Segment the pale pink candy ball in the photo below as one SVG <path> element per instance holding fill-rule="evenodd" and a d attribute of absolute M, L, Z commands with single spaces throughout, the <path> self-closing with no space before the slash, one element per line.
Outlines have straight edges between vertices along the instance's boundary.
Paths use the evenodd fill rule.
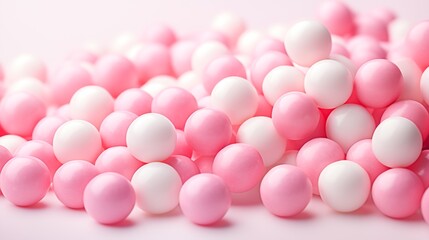
<path fill-rule="evenodd" d="M 258 98 L 258 106 L 256 111 L 254 115 L 255 116 L 260 116 L 271 117 L 273 107 L 267 100 L 263 95 L 259 95 Z"/>
<path fill-rule="evenodd" d="M 182 155 L 187 157 L 191 157 L 193 152 L 193 150 L 191 146 L 187 143 L 186 137 L 184 131 L 176 129 L 177 138 L 176 145 L 176 146 L 172 154 L 173 155 Z"/>
<path fill-rule="evenodd" d="M 377 159 L 373 152 L 372 147 L 372 139 L 365 139 L 357 142 L 351 146 L 347 152 L 346 159 L 357 163 L 366 170 L 370 178 L 372 183 L 380 174 L 389 169 L 389 168 L 380 163 Z"/>
<path fill-rule="evenodd" d="M 145 30 L 143 34 L 143 40 L 152 43 L 158 43 L 166 46 L 170 46 L 174 44 L 175 43 L 177 38 L 176 34 L 172 28 L 166 25 L 152 25 L 145 29 Z"/>
<path fill-rule="evenodd" d="M 28 93 L 34 96 L 39 98 L 41 100 L 46 104 L 50 104 L 51 102 L 51 92 L 48 88 L 46 83 L 42 82 L 38 79 L 29 77 L 27 77 L 13 83 L 7 87 L 5 94 L 5 96 L 16 93 L 23 92 Z"/>
<path fill-rule="evenodd" d="M 34 157 L 14 157 L 5 164 L 1 172 L 0 179 L 0 187 L 5 198 L 12 203 L 18 206 L 25 207 L 32 206 L 42 200 L 48 191 L 51 183 L 51 178 L 49 170 L 45 164 L 40 160 Z"/>
<path fill-rule="evenodd" d="M 372 198 L 376 207 L 385 215 L 392 218 L 406 218 L 412 216 L 420 207 L 422 197 L 424 190 L 423 184 L 419 177 L 415 173 L 410 170 L 401 168 L 395 168 L 386 171 L 378 176 L 376 180 L 374 181 L 372 189 Z"/>
<path fill-rule="evenodd" d="M 407 49 L 411 56 L 414 60 L 422 69 L 426 69 L 429 65 L 429 47 L 427 43 L 429 40 L 429 21 L 422 21 L 411 28 L 411 30 L 409 31 L 405 41 Z"/>
<path fill-rule="evenodd" d="M 429 150 L 423 150 L 420 155 L 418 159 L 410 166 L 408 168 L 418 175 L 422 181 L 424 185 L 424 188 L 428 188 L 429 186 Z"/>
<path fill-rule="evenodd" d="M 429 225 L 429 188 L 427 188 L 422 198 L 421 205 L 421 211 L 424 219 Z"/>
<path fill-rule="evenodd" d="M 253 51 L 252 56 L 255 58 L 257 58 L 265 54 L 266 53 L 273 51 L 279 52 L 285 54 L 286 54 L 286 52 L 284 44 L 281 40 L 273 38 L 264 38 L 266 39 L 262 40 L 256 45 L 254 50 Z"/>
<path fill-rule="evenodd" d="M 62 124 L 66 122 L 63 118 L 55 116 L 48 116 L 41 119 L 34 128 L 32 135 L 32 139 L 35 140 L 39 140 L 44 141 L 52 145 L 55 132 Z"/>
<path fill-rule="evenodd" d="M 265 36 L 265 34 L 260 31 L 256 30 L 247 30 L 241 34 L 237 42 L 235 49 L 235 51 L 241 54 L 248 55 L 250 56 L 256 47 L 260 42 L 264 40 Z"/>
<path fill-rule="evenodd" d="M 125 57 L 120 55 L 112 54 L 103 56 L 96 61 L 94 72 L 94 84 L 98 85 L 102 87 L 108 91 L 113 97 L 117 97 L 120 93 L 129 88 L 137 87 L 138 83 L 137 72 L 135 67 L 132 62 Z"/>
<path fill-rule="evenodd" d="M 180 176 L 182 183 L 185 183 L 191 177 L 200 173 L 200 171 L 196 163 L 189 158 L 190 157 L 179 155 L 173 155 L 166 160 L 163 162 L 174 168 Z"/>
<path fill-rule="evenodd" d="M 16 57 L 6 69 L 6 78 L 8 82 L 18 80 L 22 78 L 29 77 L 33 77 L 38 79 L 42 81 L 46 81 L 47 77 L 47 68 L 44 62 L 39 58 L 33 55 L 28 54 L 24 54 Z"/>
<path fill-rule="evenodd" d="M 81 88 L 85 86 L 91 85 L 93 82 L 92 75 L 82 64 L 73 62 L 65 64 L 58 69 L 53 76 L 49 81 L 49 85 L 53 100 L 54 104 L 59 105 L 63 105 L 69 102 L 75 92 Z"/>
<path fill-rule="evenodd" d="M 45 104 L 42 100 L 38 98 L 33 95 L 26 93 L 23 92 L 19 93 L 15 93 L 4 97 L 1 102 L 0 107 L 0 123 L 5 131 L 11 134 L 19 135 L 23 137 L 30 137 L 36 125 L 42 118 L 46 116 L 47 108 Z"/>
<path fill-rule="evenodd" d="M 257 92 L 250 82 L 243 78 L 233 76 L 225 78 L 218 83 L 214 88 L 211 94 L 211 103 L 214 108 L 224 112 L 228 116 L 231 121 L 232 125 L 239 125 L 247 119 L 253 116 L 256 112 L 258 107 L 259 97 Z"/>
<path fill-rule="evenodd" d="M 206 97 L 210 97 L 210 94 L 207 92 L 202 83 L 197 83 L 191 90 L 191 92 L 197 100 L 199 100 Z"/>
<path fill-rule="evenodd" d="M 126 134 L 128 129 L 130 125 L 138 116 L 133 113 L 125 111 L 116 111 L 108 115 L 103 121 L 100 126 L 100 130 L 99 130 L 103 145 L 104 148 L 108 148 L 116 146 L 126 146 Z"/>
<path fill-rule="evenodd" d="M 4 166 L 13 156 L 8 149 L 2 146 L 0 146 L 0 174 Z"/>
<path fill-rule="evenodd" d="M 70 120 L 61 125 L 57 130 L 54 136 L 53 143 L 53 148 L 55 155 L 60 162 L 65 163 L 69 161 L 78 159 L 81 160 L 85 160 L 89 162 L 94 163 L 99 154 L 102 150 L 102 143 L 100 135 L 97 129 L 90 123 L 86 121 L 82 120 Z"/>
<path fill-rule="evenodd" d="M 49 170 L 51 174 L 52 177 L 56 171 L 61 165 L 61 164 L 57 159 L 54 153 L 52 145 L 46 142 L 39 140 L 31 140 L 23 144 L 16 150 L 15 155 L 15 156 L 20 157 L 29 157 L 27 156 L 35 157 L 39 159 L 45 163 Z"/>
<path fill-rule="evenodd" d="M 0 137 L 0 146 L 2 146 L 9 150 L 10 152 L 10 153 L 14 154 L 19 147 L 27 141 L 27 140 L 20 136 L 16 135 L 4 135 Z"/>
<path fill-rule="evenodd" d="M 373 16 L 367 15 L 360 15 L 355 18 L 356 25 L 356 34 L 360 35 L 373 37 L 379 41 L 387 42 L 388 40 L 388 24 L 383 20 L 379 18 Z"/>
<path fill-rule="evenodd" d="M 194 161 L 198 168 L 201 173 L 213 173 L 212 167 L 214 159 L 214 157 L 210 156 L 199 156 L 201 157 L 197 157 Z"/>
<path fill-rule="evenodd" d="M 278 66 L 271 70 L 265 77 L 262 84 L 262 90 L 263 94 L 269 103 L 273 105 L 283 94 L 294 91 L 300 92 L 304 92 L 304 73 L 292 66 Z"/>
<path fill-rule="evenodd" d="M 114 106 L 114 111 L 126 111 L 131 112 L 139 116 L 147 113 L 151 112 L 151 108 L 153 97 L 144 91 L 138 88 L 132 88 L 124 91 L 115 99 Z"/>
<path fill-rule="evenodd" d="M 319 190 L 318 186 L 319 176 L 323 169 L 328 165 L 334 162 L 344 159 L 345 155 L 340 145 L 332 140 L 325 138 L 316 138 L 309 141 L 302 146 L 297 155 L 296 160 L 296 165 L 306 173 L 310 180 L 312 184 L 313 188 L 313 193 L 319 195 Z"/>
<path fill-rule="evenodd" d="M 55 194 L 62 204 L 70 208 L 79 209 L 84 207 L 83 196 L 85 188 L 91 179 L 92 180 L 99 173 L 95 166 L 87 161 L 79 160 L 74 160 L 66 163 L 61 166 L 55 173 L 53 180 L 53 187 Z"/>
<path fill-rule="evenodd" d="M 145 46 L 137 53 L 133 60 L 138 74 L 140 84 L 144 84 L 150 79 L 157 76 L 162 75 L 172 75 L 172 71 L 170 51 L 165 45 L 153 43 Z"/>
<path fill-rule="evenodd" d="M 136 199 L 136 195 L 130 182 L 126 178 L 121 175 L 116 173 L 109 172 L 107 173 L 102 173 L 93 178 L 87 185 L 84 191 L 84 206 L 86 211 L 93 219 L 102 224 L 115 224 L 125 220 L 134 208 Z"/>
<path fill-rule="evenodd" d="M 345 65 L 335 60 L 327 59 L 328 60 L 323 60 L 316 63 L 311 66 L 305 76 L 304 85 L 305 92 L 314 99 L 320 108 L 327 109 L 331 109 L 339 106 L 345 103 L 351 96 L 353 88 L 353 76 Z"/>
<path fill-rule="evenodd" d="M 347 43 L 347 48 L 350 53 L 350 58 L 359 68 L 363 64 L 370 60 L 377 59 L 382 59 L 386 58 L 387 54 L 386 50 L 381 46 L 380 42 L 371 37 L 362 35 L 358 35 L 350 39 Z"/>
<path fill-rule="evenodd" d="M 423 96 L 420 89 L 420 80 L 422 75 L 422 71 L 416 63 L 412 59 L 408 58 L 402 58 L 392 61 L 397 65 L 401 72 L 403 77 L 403 88 L 399 98 L 399 100 L 413 100 L 424 103 Z"/>
<path fill-rule="evenodd" d="M 420 80 L 420 89 L 424 100 L 427 105 L 429 102 L 429 66 L 423 73 Z"/>
<path fill-rule="evenodd" d="M 137 169 L 141 167 L 143 163 L 132 156 L 127 147 L 123 146 L 118 146 L 114 147 L 110 147 L 105 150 L 100 154 L 95 162 L 95 166 L 99 172 L 115 172 L 120 174 L 130 180 Z"/>
<path fill-rule="evenodd" d="M 311 135 L 311 134 L 316 128 L 319 122 L 320 114 L 318 109 L 313 99 L 304 93 L 298 92 L 290 92 L 281 96 L 275 103 L 273 108 L 272 117 L 274 125 L 280 135 L 287 139 L 297 140 L 305 138 Z"/>
<path fill-rule="evenodd" d="M 331 50 L 332 43 L 330 34 L 328 30 L 322 23 L 315 21 L 302 21 L 297 23 L 290 28 L 287 33 L 284 41 L 287 54 L 293 62 L 304 67 L 308 67 L 320 60 L 328 58 Z"/>
<path fill-rule="evenodd" d="M 253 61 L 250 68 L 250 79 L 252 83 L 255 87 L 259 93 L 262 93 L 262 88 L 264 79 L 269 72 L 273 69 L 279 66 L 291 65 L 291 62 L 286 54 L 279 52 L 275 51 L 271 51 L 262 55 Z"/>
<path fill-rule="evenodd" d="M 170 49 L 171 58 L 171 62 L 172 68 L 174 72 L 177 76 L 179 76 L 185 73 L 192 70 L 191 61 L 193 53 L 197 47 L 198 45 L 196 42 L 188 40 L 182 40 L 184 41 L 179 41 L 172 45 Z"/>
<path fill-rule="evenodd" d="M 312 139 L 317 138 L 322 138 L 320 137 L 326 138 L 326 119 L 323 112 L 319 110 L 320 114 L 320 115 L 318 123 L 315 130 L 311 132 L 312 133 L 308 136 L 302 139 L 298 140 L 292 140 L 288 139 L 287 142 L 287 149 L 290 150 L 299 150 L 304 144 Z"/>
<path fill-rule="evenodd" d="M 199 45 L 195 50 L 192 56 L 191 62 L 192 68 L 192 69 L 200 74 L 206 69 L 209 63 L 213 61 L 213 60 L 222 56 L 227 55 L 229 54 L 229 50 L 226 46 L 219 42 L 215 41 L 209 41 Z"/>
<path fill-rule="evenodd" d="M 186 121 L 191 114 L 198 109 L 198 105 L 196 99 L 191 93 L 184 89 L 176 87 L 171 87 L 163 90 L 154 97 L 151 108 L 153 113 L 158 113 L 163 115 L 169 119 L 177 129 L 183 129 L 185 125 Z"/>
<path fill-rule="evenodd" d="M 302 170 L 295 166 L 283 164 L 273 168 L 266 174 L 261 183 L 260 192 L 262 202 L 269 212 L 280 217 L 292 217 L 302 212 L 306 208 L 312 197 L 312 185 L 308 177 Z"/>
<path fill-rule="evenodd" d="M 107 90 L 101 87 L 97 86 L 87 86 L 78 90 L 72 97 L 70 101 L 70 117 L 73 119 L 78 119 L 87 121 L 94 125 L 98 129 L 106 116 L 113 112 L 114 100 L 113 98 Z"/>
<path fill-rule="evenodd" d="M 348 37 L 354 34 L 356 29 L 354 13 L 352 11 L 345 3 L 338 1 L 327 1 L 320 6 L 318 10 L 318 16 L 320 20 L 327 28 L 331 34 Z"/>
<path fill-rule="evenodd" d="M 397 66 L 388 60 L 380 59 L 376 59 L 367 62 L 359 68 L 356 74 L 354 85 L 359 101 L 365 106 L 373 108 L 381 108 L 386 107 L 396 101 L 402 92 L 403 80 L 401 72 Z"/>
<path fill-rule="evenodd" d="M 71 119 L 70 112 L 70 104 L 66 104 L 56 109 L 55 113 L 54 111 L 54 116 L 61 118 L 65 120 L 69 120 Z"/>
<path fill-rule="evenodd" d="M 212 29 L 223 34 L 227 39 L 228 43 L 228 46 L 233 47 L 237 42 L 241 34 L 245 31 L 246 27 L 244 20 L 239 16 L 228 12 L 223 12 L 215 17 L 211 25 Z"/>
<path fill-rule="evenodd" d="M 232 125 L 227 115 L 217 110 L 207 108 L 203 108 L 194 112 L 187 120 L 184 130 L 187 142 L 195 151 L 204 156 L 213 156 L 220 150 L 229 143 L 232 135 Z"/>
<path fill-rule="evenodd" d="M 359 105 L 355 104 L 345 104 L 333 110 L 329 115 L 326 122 L 326 131 L 327 137 L 335 141 L 343 148 L 344 152 L 347 152 L 350 147 L 355 143 L 363 139 L 371 138 L 375 129 L 375 123 L 374 119 L 367 109 Z"/>
<path fill-rule="evenodd" d="M 242 63 L 235 57 L 230 55 L 226 55 L 215 59 L 209 63 L 205 69 L 202 74 L 202 82 L 204 86 L 208 93 L 211 93 L 216 84 L 226 77 L 235 76 L 239 77 L 246 78 L 246 70 Z"/>
<path fill-rule="evenodd" d="M 184 215 L 193 223 L 201 225 L 210 225 L 220 221 L 225 216 L 231 205 L 231 194 L 225 182 L 218 176 L 213 174 L 203 173 L 191 177 L 182 187 L 179 200 L 181 209 Z"/>
<path fill-rule="evenodd" d="M 214 159 L 212 169 L 213 167 L 213 173 L 221 177 L 232 193 L 239 193 L 248 191 L 259 184 L 265 172 L 265 166 L 261 155 L 256 148 L 250 145 L 242 143 L 235 143 L 227 146 L 217 153 Z"/>

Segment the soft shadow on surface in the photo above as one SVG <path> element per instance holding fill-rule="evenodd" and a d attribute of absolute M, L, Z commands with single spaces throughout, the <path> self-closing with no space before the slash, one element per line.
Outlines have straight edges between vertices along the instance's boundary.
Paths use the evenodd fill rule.
<path fill-rule="evenodd" d="M 202 228 L 213 229 L 223 229 L 228 228 L 233 226 L 232 222 L 226 219 L 221 219 L 221 220 L 213 224 L 209 225 L 195 225 Z"/>
<path fill-rule="evenodd" d="M 129 228 L 134 226 L 135 224 L 135 222 L 129 219 L 126 219 L 118 223 L 114 224 L 104 224 L 103 226 L 110 228 Z"/>
<path fill-rule="evenodd" d="M 181 209 L 177 206 L 176 208 L 169 212 L 162 214 L 153 214 L 147 213 L 139 209 L 139 211 L 141 211 L 145 218 L 168 218 L 177 217 L 182 215 Z"/>
<path fill-rule="evenodd" d="M 275 216 L 281 219 L 289 220 L 294 221 L 305 221 L 310 220 L 315 218 L 314 214 L 311 213 L 307 211 L 304 211 L 294 216 L 289 217 L 277 216 Z"/>
<path fill-rule="evenodd" d="M 424 220 L 422 215 L 420 211 L 419 211 L 415 213 L 411 216 L 406 218 L 397 218 L 393 220 L 395 220 L 405 222 L 423 222 Z"/>
<path fill-rule="evenodd" d="M 41 210 L 45 209 L 49 207 L 46 203 L 42 202 L 39 202 L 31 206 L 18 206 L 14 205 L 12 206 L 16 206 L 16 207 L 21 209 L 33 211 L 34 210 Z"/>
<path fill-rule="evenodd" d="M 242 193 L 233 193 L 232 196 L 232 205 L 235 206 L 253 206 L 262 204 L 261 198 L 260 195 L 259 186 L 256 186 L 256 187 L 246 192 Z"/>

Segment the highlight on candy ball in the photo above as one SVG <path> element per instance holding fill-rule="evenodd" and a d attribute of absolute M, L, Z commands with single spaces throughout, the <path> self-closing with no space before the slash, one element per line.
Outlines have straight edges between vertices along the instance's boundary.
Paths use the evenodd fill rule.
<path fill-rule="evenodd" d="M 0 197 L 23 209 L 37 205 L 50 193 L 70 211 L 80 209 L 96 222 L 109 226 L 123 224 L 133 211 L 139 212 L 134 217 L 156 216 L 162 218 L 173 212 L 199 226 L 210 227 L 228 220 L 230 210 L 236 208 L 236 196 L 245 196 L 243 201 L 254 201 L 248 193 L 256 193 L 256 204 L 281 222 L 285 218 L 293 219 L 311 211 L 311 201 L 320 201 L 335 214 L 348 214 L 352 216 L 368 205 L 383 216 L 396 219 L 406 219 L 416 215 L 429 224 L 429 20 L 405 26 L 399 16 L 389 10 L 360 12 L 339 1 L 322 2 L 315 18 L 259 30 L 252 29 L 240 16 L 229 13 L 219 14 L 207 28 L 199 31 L 183 32 L 166 25 L 155 26 L 135 35 L 120 36 L 108 45 L 82 49 L 58 63 L 49 63 L 33 54 L 18 55 L 13 61 L 0 63 Z"/>

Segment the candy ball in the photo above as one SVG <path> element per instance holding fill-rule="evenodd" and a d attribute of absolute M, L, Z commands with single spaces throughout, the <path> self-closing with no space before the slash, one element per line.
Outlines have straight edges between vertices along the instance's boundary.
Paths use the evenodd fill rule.
<path fill-rule="evenodd" d="M 99 172 L 94 165 L 86 161 L 80 160 L 74 160 L 66 163 L 61 166 L 55 173 L 53 180 L 53 187 L 55 194 L 60 201 L 66 206 L 70 208 L 78 209 L 84 207 L 83 197 L 85 188 L 87 185 Z"/>
<path fill-rule="evenodd" d="M 372 189 L 372 196 L 375 206 L 385 215 L 394 218 L 405 218 L 411 216 L 420 208 L 421 201 L 424 190 L 423 184 L 417 175 L 408 169 L 399 168 L 395 168 L 386 171 L 378 176 L 378 178 L 374 181 Z"/>
<path fill-rule="evenodd" d="M 204 70 L 208 65 L 211 62 L 215 59 L 223 56 L 228 54 L 229 52 L 228 48 L 226 46 L 219 42 L 215 41 L 211 41 L 203 43 L 196 48 L 192 56 L 191 62 L 192 68 L 193 70 L 198 72 L 199 73 L 203 73 Z"/>
<path fill-rule="evenodd" d="M 180 192 L 180 196 L 179 200 L 181 209 L 184 215 L 193 223 L 201 225 L 211 225 L 221 220 L 227 212 L 231 204 L 231 195 L 224 181 L 218 176 L 213 174 L 203 173 L 204 174 L 199 174 L 192 177 L 186 182 L 184 184 Z"/>
<path fill-rule="evenodd" d="M 243 19 L 238 16 L 231 13 L 225 12 L 220 14 L 215 17 L 212 23 L 212 26 L 213 30 L 217 31 L 223 34 L 227 37 L 229 45 L 231 47 L 235 45 L 237 41 L 240 36 L 245 30 L 246 27 L 244 22 Z"/>
<path fill-rule="evenodd" d="M 116 111 L 108 115 L 102 122 L 99 130 L 103 145 L 106 148 L 117 146 L 126 146 L 126 134 L 128 129 L 130 125 L 137 117 L 137 115 L 133 113 L 125 111 Z"/>
<path fill-rule="evenodd" d="M 429 21 L 422 21 L 411 28 L 406 38 L 406 44 L 408 51 L 415 62 L 423 69 L 427 68 L 429 65 L 429 48 L 427 44 L 429 37 Z"/>
<path fill-rule="evenodd" d="M 14 154 L 19 147 L 27 141 L 27 140 L 19 136 L 15 135 L 4 135 L 0 137 L 0 146 L 2 146 L 6 148 L 10 153 Z"/>
<path fill-rule="evenodd" d="M 172 68 L 176 75 L 180 76 L 184 74 L 192 69 L 191 63 L 192 55 L 197 46 L 198 46 L 196 42 L 189 40 L 183 40 L 175 43 L 171 46 L 170 50 L 171 58 L 171 62 Z"/>
<path fill-rule="evenodd" d="M 98 222 L 102 224 L 116 224 L 126 219 L 133 209 L 136 201 L 136 195 L 130 182 L 120 174 L 108 172 L 109 173 L 102 173 L 93 178 L 87 185 L 84 191 L 84 208 L 89 215 Z"/>
<path fill-rule="evenodd" d="M 207 65 L 202 75 L 202 82 L 204 87 L 208 93 L 211 93 L 216 84 L 226 77 L 235 76 L 243 78 L 246 78 L 246 70 L 242 63 L 235 57 L 230 55 L 226 55 L 215 59 Z"/>
<path fill-rule="evenodd" d="M 428 104 L 429 102 L 429 66 L 423 73 L 420 80 L 420 89 L 424 99 L 425 103 Z"/>
<path fill-rule="evenodd" d="M 302 170 L 297 167 L 292 165 L 282 164 L 271 169 L 264 177 L 261 183 L 260 189 L 260 193 L 263 205 L 273 214 L 282 217 L 292 217 L 302 212 L 306 208 L 312 197 L 312 185 L 306 174 Z"/>
<path fill-rule="evenodd" d="M 4 166 L 13 156 L 8 149 L 2 146 L 0 146 L 0 174 Z"/>
<path fill-rule="evenodd" d="M 95 162 L 95 167 L 101 172 L 115 172 L 120 174 L 130 180 L 138 168 L 142 166 L 142 162 L 138 160 L 132 156 L 127 148 L 123 146 L 115 146 L 117 147 L 112 147 L 105 150 L 100 154 Z"/>
<path fill-rule="evenodd" d="M 115 99 L 114 106 L 114 111 L 128 111 L 133 113 L 139 116 L 147 113 L 151 112 L 152 96 L 146 92 L 138 88 L 132 88 L 124 91 Z"/>
<path fill-rule="evenodd" d="M 176 40 L 176 35 L 173 29 L 166 25 L 153 25 L 146 28 L 143 35 L 143 40 L 147 41 L 148 42 L 152 42 L 162 44 L 166 46 L 171 46 Z"/>
<path fill-rule="evenodd" d="M 8 67 L 6 73 L 6 79 L 14 81 L 27 77 L 33 77 L 45 82 L 47 75 L 47 69 L 45 63 L 39 58 L 33 55 L 23 54 L 16 57 Z"/>
<path fill-rule="evenodd" d="M 182 183 L 185 183 L 191 177 L 200 173 L 200 171 L 196 163 L 188 157 L 180 155 L 173 155 L 163 162 L 169 165 L 175 169 L 179 175 L 182 181 Z"/>
<path fill-rule="evenodd" d="M 51 100 L 51 93 L 48 89 L 46 84 L 37 79 L 33 78 L 24 78 L 11 84 L 7 89 L 5 96 L 15 93 L 22 92 L 28 93 L 38 98 L 44 102 L 45 104 L 49 104 Z"/>
<path fill-rule="evenodd" d="M 155 113 L 147 113 L 137 118 L 132 122 L 127 131 L 126 138 L 127 146 L 131 154 L 139 160 L 146 163 L 156 161 L 162 161 L 169 157 L 173 152 L 175 148 L 177 137 L 174 125 L 163 115 Z"/>
<path fill-rule="evenodd" d="M 366 171 L 358 164 L 352 161 L 342 160 L 330 164 L 324 168 L 319 177 L 318 184 L 320 195 L 323 201 L 333 209 L 340 212 L 352 212 L 362 207 L 367 200 L 370 193 L 371 183 L 370 179 Z"/>
<path fill-rule="evenodd" d="M 131 181 L 136 193 L 138 207 L 149 214 L 163 214 L 168 212 L 177 207 L 179 200 L 179 193 L 182 186 L 181 178 L 174 168 L 165 163 L 157 162 L 153 162 L 145 165 L 138 169 L 133 176 Z"/>
<path fill-rule="evenodd" d="M 429 225 L 429 187 L 425 192 L 422 198 L 421 205 L 421 211 L 424 219 Z"/>
<path fill-rule="evenodd" d="M 411 170 L 419 176 L 423 183 L 425 188 L 428 188 L 429 186 L 429 150 L 423 150 L 420 155 L 418 159 L 410 166 L 407 168 Z"/>
<path fill-rule="evenodd" d="M 48 116 L 41 119 L 34 128 L 32 135 L 32 139 L 35 140 L 39 140 L 44 141 L 52 145 L 55 132 L 62 124 L 66 122 L 63 118 L 54 116 Z"/>
<path fill-rule="evenodd" d="M 328 1 L 323 3 L 320 7 L 318 11 L 318 16 L 320 20 L 327 28 L 331 34 L 333 34 L 346 37 L 354 34 L 356 26 L 354 20 L 354 15 L 352 11 L 345 3 L 338 1 Z"/>
<path fill-rule="evenodd" d="M 26 207 L 34 205 L 44 198 L 49 189 L 51 182 L 50 172 L 46 165 L 40 160 L 34 157 L 14 157 L 5 164 L 1 172 L 0 179 L 0 187 L 2 192 L 6 199 L 17 206 Z"/>
<path fill-rule="evenodd" d="M 374 154 L 381 163 L 389 167 L 406 167 L 414 163 L 419 156 L 422 148 L 422 137 L 420 132 L 416 125 L 411 121 L 402 117 L 390 117 L 379 124 L 375 130 L 372 139 L 372 147 Z"/>
<path fill-rule="evenodd" d="M 151 43 L 151 44 L 144 46 L 136 55 L 133 60 L 136 68 L 140 84 L 144 84 L 150 79 L 157 76 L 164 75 L 171 75 L 172 73 L 171 60 L 169 48 L 163 45 L 155 43 Z"/>

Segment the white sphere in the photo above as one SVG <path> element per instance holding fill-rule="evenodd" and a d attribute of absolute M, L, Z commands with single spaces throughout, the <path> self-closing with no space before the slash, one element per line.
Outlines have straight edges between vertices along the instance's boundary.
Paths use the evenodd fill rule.
<path fill-rule="evenodd" d="M 160 75 L 152 78 L 147 81 L 141 88 L 141 90 L 143 90 L 149 94 L 153 97 L 155 97 L 158 93 L 167 88 L 176 86 L 177 82 L 175 78 L 170 76 L 164 75 Z"/>
<path fill-rule="evenodd" d="M 248 30 L 241 34 L 241 35 L 238 40 L 236 47 L 237 52 L 241 54 L 250 55 L 251 55 L 256 47 L 259 43 L 261 41 L 264 39 L 264 35 L 259 31 L 255 30 Z"/>
<path fill-rule="evenodd" d="M 271 70 L 265 77 L 262 86 L 263 93 L 267 101 L 272 105 L 276 102 L 279 97 L 288 92 L 295 91 L 304 92 L 304 73 L 292 66 L 280 66 Z"/>
<path fill-rule="evenodd" d="M 9 150 L 10 153 L 14 154 L 19 147 L 24 143 L 28 141 L 23 138 L 23 137 L 16 135 L 5 135 L 0 137 L 0 146 L 2 146 Z"/>
<path fill-rule="evenodd" d="M 422 103 L 424 102 L 423 97 L 420 90 L 420 79 L 422 75 L 422 71 L 418 65 L 412 59 L 408 58 L 402 58 L 391 61 L 398 66 L 401 72 L 403 77 L 403 85 L 401 93 L 397 101 L 404 100 L 413 100 Z"/>
<path fill-rule="evenodd" d="M 259 101 L 259 97 L 257 91 L 249 81 L 243 78 L 234 76 L 225 78 L 215 85 L 211 95 L 211 103 L 214 108 L 224 112 L 230 119 L 232 124 L 236 125 L 240 124 L 255 114 L 257 110 Z"/>
<path fill-rule="evenodd" d="M 37 97 L 43 101 L 45 103 L 49 103 L 50 97 L 49 98 L 49 93 L 44 83 L 42 82 L 38 79 L 32 77 L 28 77 L 22 79 L 18 81 L 13 82 L 7 89 L 6 95 L 7 95 L 19 92 L 25 92 L 33 95 Z"/>
<path fill-rule="evenodd" d="M 398 18 L 391 21 L 388 25 L 388 29 L 389 41 L 392 43 L 399 43 L 403 41 L 406 37 L 408 33 L 413 26 L 413 25 L 410 21 L 403 19 Z"/>
<path fill-rule="evenodd" d="M 179 200 L 179 195 L 182 184 L 181 179 L 179 175 L 174 168 L 167 164 L 159 162 L 152 162 L 140 167 L 134 174 L 131 181 L 136 193 L 137 202 L 137 206 L 144 211 L 150 214 L 162 214 L 170 211 L 177 207 Z"/>
<path fill-rule="evenodd" d="M 304 84 L 305 92 L 314 99 L 320 108 L 331 109 L 339 106 L 345 103 L 352 94 L 353 86 L 353 78 L 347 67 L 343 64 L 337 61 L 328 59 L 329 60 L 323 60 L 316 63 L 310 67 L 305 77 Z"/>
<path fill-rule="evenodd" d="M 215 41 L 210 41 L 202 44 L 197 47 L 192 55 L 191 64 L 193 70 L 199 73 L 202 73 L 205 69 L 207 65 L 215 59 L 225 55 L 229 53 L 229 49 L 223 44 L 219 42 Z"/>
<path fill-rule="evenodd" d="M 236 43 L 241 34 L 245 31 L 245 23 L 243 19 L 237 15 L 227 12 L 225 12 L 220 14 L 215 17 L 212 23 L 212 29 L 220 33 L 221 33 L 228 38 L 228 43 L 229 41 L 230 46 L 234 46 Z"/>
<path fill-rule="evenodd" d="M 131 154 L 139 160 L 146 163 L 165 160 L 172 154 L 175 148 L 177 137 L 175 127 L 168 118 L 160 114 L 154 113 L 147 113 L 135 119 L 128 128 L 126 136 L 126 142 Z"/>
<path fill-rule="evenodd" d="M 46 81 L 47 75 L 47 69 L 45 64 L 42 60 L 35 56 L 27 54 L 23 54 L 15 58 L 6 70 L 6 80 L 8 83 L 28 77 L 38 78 L 40 81 Z"/>
<path fill-rule="evenodd" d="M 113 112 L 114 106 L 114 99 L 107 90 L 101 87 L 97 86 L 87 86 L 80 89 L 74 93 L 70 101 L 70 117 L 73 119 L 79 119 L 87 121 L 94 125 L 98 129 L 106 116 Z"/>
<path fill-rule="evenodd" d="M 417 126 L 411 121 L 402 117 L 391 117 L 386 119 L 378 125 L 374 132 L 372 139 L 372 146 L 374 154 L 379 161 L 384 165 L 391 168 L 398 167 L 407 167 L 416 161 L 420 154 L 422 149 L 422 136 Z"/>
<path fill-rule="evenodd" d="M 318 22 L 314 21 L 302 21 L 292 26 L 288 31 L 286 35 L 284 43 L 287 52 L 292 61 L 302 66 L 310 66 L 316 62 L 329 57 L 332 45 L 331 35 L 327 29 L 324 25 Z"/>
<path fill-rule="evenodd" d="M 201 78 L 198 74 L 193 71 L 188 71 L 179 76 L 177 80 L 178 86 L 187 90 L 190 91 L 196 86 L 202 83 Z"/>
<path fill-rule="evenodd" d="M 333 209 L 340 212 L 353 212 L 363 206 L 367 200 L 370 193 L 371 184 L 370 179 L 366 171 L 358 164 L 352 161 L 342 160 L 330 164 L 324 168 L 319 177 L 318 184 L 320 195 L 323 201 Z"/>
<path fill-rule="evenodd" d="M 421 76 L 420 81 L 420 90 L 422 94 L 423 98 L 427 105 L 428 103 L 429 105 L 429 66 L 423 73 Z"/>
<path fill-rule="evenodd" d="M 102 150 L 102 144 L 100 135 L 97 129 L 90 123 L 86 121 L 82 120 L 71 120 L 66 122 L 59 127 L 55 133 L 53 140 L 53 149 L 54 153 L 57 158 L 61 163 L 65 163 L 72 160 L 84 160 L 89 162 L 94 163 L 97 158 Z"/>
<path fill-rule="evenodd" d="M 326 131 L 327 137 L 335 141 L 342 147 L 345 152 L 355 143 L 361 140 L 371 138 L 375 129 L 375 122 L 373 116 L 369 113 L 367 109 L 359 105 L 355 104 L 345 104 L 333 110 L 329 115 L 326 122 Z"/>
<path fill-rule="evenodd" d="M 342 55 L 338 54 L 332 54 L 330 57 L 330 59 L 337 61 L 345 65 L 348 69 L 352 75 L 353 79 L 355 76 L 357 71 L 357 67 L 353 61 L 346 57 Z"/>
<path fill-rule="evenodd" d="M 270 166 L 277 162 L 283 155 L 285 151 L 286 145 L 286 141 L 279 135 L 274 126 L 271 118 L 267 117 L 260 116 L 254 117 L 247 120 L 240 126 L 237 132 L 237 142 L 249 144 L 257 149 L 261 155 L 265 166 Z"/>
<path fill-rule="evenodd" d="M 114 53 L 123 54 L 125 54 L 133 47 L 140 42 L 140 39 L 135 34 L 131 33 L 124 33 L 122 34 L 117 36 L 113 41 L 110 47 L 110 51 Z"/>

